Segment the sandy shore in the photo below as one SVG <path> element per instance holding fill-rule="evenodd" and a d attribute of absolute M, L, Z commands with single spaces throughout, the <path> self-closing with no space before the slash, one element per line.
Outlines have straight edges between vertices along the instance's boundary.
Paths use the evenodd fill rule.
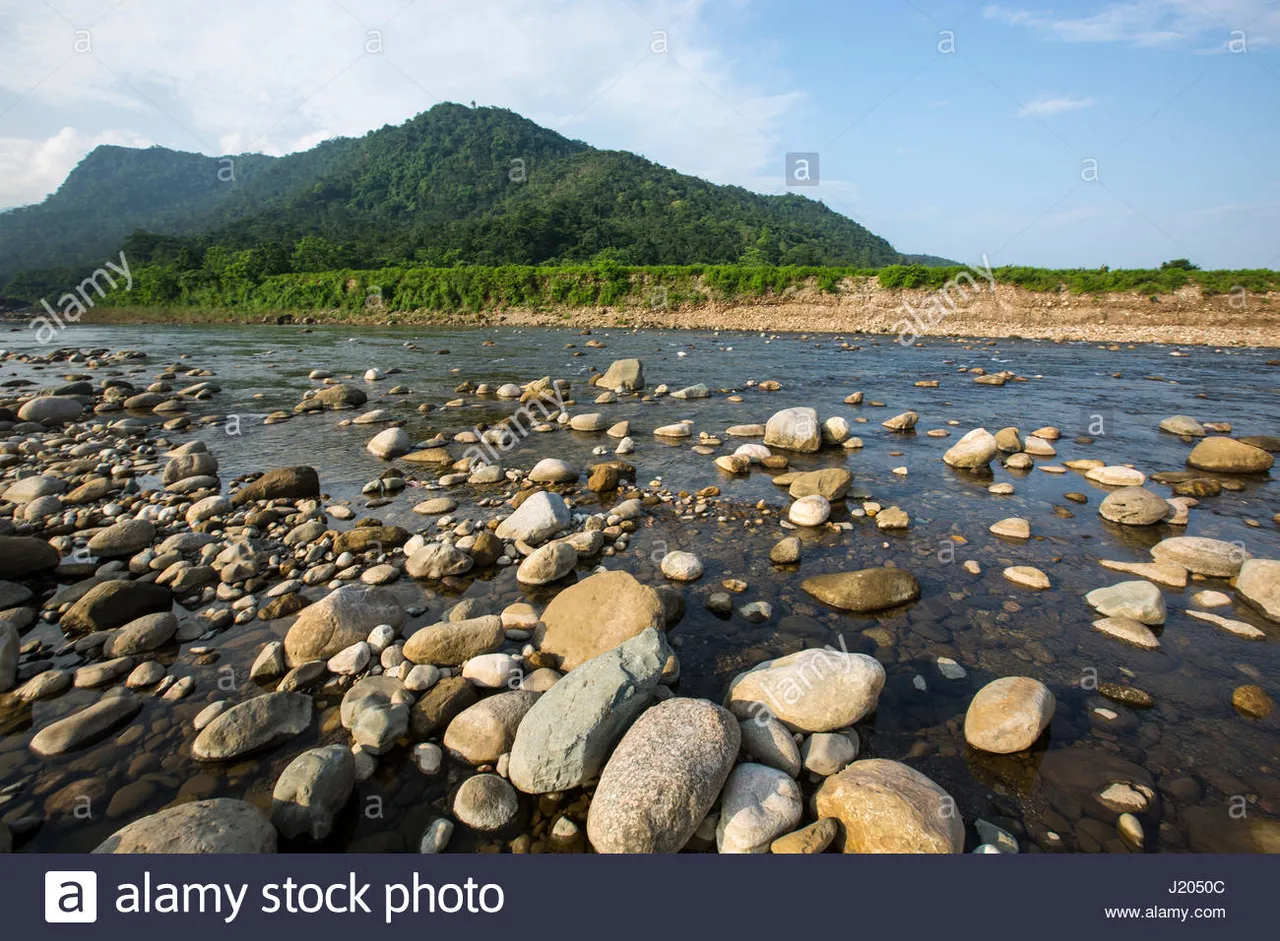
<path fill-rule="evenodd" d="M 1147 342 L 1220 346 L 1280 347 L 1280 294 L 1204 296 L 1197 287 L 1153 299 L 1136 293 L 1076 295 L 1029 291 L 1005 285 L 969 297 L 930 324 L 931 291 L 886 290 L 866 285 L 834 295 L 808 289 L 773 298 L 672 309 L 640 307 L 612 308 L 504 309 L 465 314 L 420 310 L 406 312 L 323 310 L 272 313 L 180 308 L 94 308 L 81 322 L 275 323 L 281 315 L 304 323 L 426 324 L 468 326 L 547 326 L 584 328 L 629 327 L 849 334 L 915 334 L 927 336 L 1016 337 L 1122 343 Z M 910 310 L 922 312 L 914 322 L 907 317 Z"/>

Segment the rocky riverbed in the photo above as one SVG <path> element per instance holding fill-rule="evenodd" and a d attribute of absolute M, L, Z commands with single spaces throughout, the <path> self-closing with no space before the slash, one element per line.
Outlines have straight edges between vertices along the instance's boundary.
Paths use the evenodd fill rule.
<path fill-rule="evenodd" d="M 123 852 L 307 851 L 482 852 L 1119 852 L 1280 850 L 1280 718 L 1274 708 L 1280 632 L 1280 496 L 1272 480 L 1278 367 L 1256 352 L 930 340 L 911 350 L 867 338 L 543 331 L 260 331 L 82 328 L 65 348 L 17 346 L 0 357 L 0 849 Z"/>

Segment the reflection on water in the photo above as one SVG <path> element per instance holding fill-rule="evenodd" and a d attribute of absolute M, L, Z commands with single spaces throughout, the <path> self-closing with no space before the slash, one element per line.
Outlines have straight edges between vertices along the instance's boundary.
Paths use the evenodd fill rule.
<path fill-rule="evenodd" d="M 1111 812 L 1095 796 L 1113 780 L 1151 787 L 1158 796 L 1140 818 L 1154 850 L 1243 850 L 1275 846 L 1280 800 L 1278 719 L 1243 719 L 1230 706 L 1233 687 L 1256 681 L 1275 696 L 1280 630 L 1242 603 L 1215 612 L 1263 627 L 1265 641 L 1241 640 L 1183 613 L 1201 587 L 1231 592 L 1225 580 L 1210 579 L 1164 595 L 1171 611 L 1156 651 L 1140 651 L 1093 631 L 1084 592 L 1131 577 L 1100 568 L 1099 559 L 1143 561 L 1159 539 L 1184 534 L 1243 541 L 1254 556 L 1280 558 L 1280 489 L 1271 477 L 1242 478 L 1243 488 L 1201 501 L 1187 527 L 1128 528 L 1099 520 L 1096 507 L 1107 491 L 1078 475 L 996 469 L 985 479 L 943 466 L 942 451 L 971 427 L 1061 428 L 1056 463 L 1081 457 L 1135 465 L 1147 473 L 1182 469 L 1189 444 L 1156 428 L 1171 413 L 1233 423 L 1233 434 L 1275 434 L 1280 374 L 1265 352 L 1147 347 L 1110 351 L 1088 344 L 930 339 L 909 350 L 886 338 L 777 338 L 748 334 L 596 332 L 608 349 L 589 349 L 574 331 L 253 327 L 83 327 L 66 332 L 65 343 L 146 350 L 145 377 L 178 358 L 213 371 L 224 392 L 192 412 L 240 416 L 239 436 L 213 424 L 196 432 L 219 458 L 223 479 L 284 464 L 312 463 L 327 494 L 363 507 L 359 488 L 388 467 L 363 449 L 377 427 L 336 426 L 348 413 L 298 416 L 283 424 L 262 425 L 265 414 L 297 404 L 312 368 L 351 375 L 418 440 L 498 421 L 514 406 L 469 395 L 461 408 L 443 408 L 459 381 L 524 382 L 546 375 L 573 380 L 580 410 L 631 421 L 638 481 L 680 493 L 718 486 L 722 495 L 704 518 L 664 506 L 638 531 L 627 552 L 607 561 L 654 585 L 663 582 L 656 562 L 671 548 L 694 550 L 706 564 L 702 579 L 684 589 L 688 612 L 672 633 L 681 661 L 680 694 L 721 699 L 731 675 L 763 659 L 826 643 L 873 654 L 889 674 L 877 713 L 859 725 L 863 755 L 906 759 L 953 794 L 966 821 L 984 816 L 1045 850 L 1122 850 Z M 240 796 L 267 802 L 277 773 L 304 747 L 343 737 L 332 697 L 307 735 L 261 758 L 228 766 L 203 766 L 189 758 L 190 723 L 226 674 L 242 678 L 262 642 L 284 632 L 260 622 L 219 635 L 215 665 L 184 652 L 168 655 L 177 675 L 195 674 L 199 692 L 184 704 L 154 703 L 122 734 L 86 751 L 41 764 L 25 749 L 29 731 L 95 697 L 80 691 L 0 717 L 0 787 L 20 783 L 3 814 L 43 813 L 48 821 L 29 849 L 88 850 L 124 822 L 181 797 Z M 768 551 L 785 531 L 756 504 L 782 509 L 787 496 L 758 465 L 747 478 L 730 478 L 692 449 L 697 433 L 766 420 L 778 408 L 802 404 L 849 419 L 865 447 L 793 456 L 793 469 L 845 466 L 855 474 L 851 496 L 832 518 L 850 523 L 848 532 L 804 532 L 801 564 L 775 568 Z M 444 808 L 449 782 L 422 776 L 404 749 L 384 757 L 374 778 L 360 786 L 326 846 L 366 850 L 411 850 L 427 822 Z M 972 693 L 996 676 L 1031 675 L 1049 684 L 1059 703 L 1046 745 L 1018 757 L 974 753 L 960 730 Z M 912 570 L 924 588 L 920 603 L 871 617 L 834 613 L 798 589 L 803 576 L 890 563 Z M 630 355 L 643 359 L 648 386 L 705 383 L 717 393 L 705 400 L 637 399 L 595 407 L 585 383 L 589 370 Z M 539 457 L 556 456 L 585 468 L 605 436 L 564 431 L 527 438 L 504 461 L 527 470 Z M 747 583 L 733 606 L 767 600 L 774 614 L 766 625 L 714 615 L 703 603 L 729 577 Z M 551 592 L 526 592 L 509 571 L 468 583 L 464 593 L 498 609 L 519 599 L 545 603 Z M 853 513 L 866 498 L 910 513 L 910 529 L 887 534 Z M 369 514 L 416 530 L 430 525 L 409 511 L 424 492 L 412 487 Z M 1154 697 L 1154 707 L 1139 711 L 1100 696 L 1098 683 L 1132 684 Z M 1000 573 L 1008 565 L 1036 565 L 1053 585 L 1037 593 L 1008 583 Z M 1010 515 L 1030 519 L 1033 537 L 1025 542 L 992 537 L 986 527 Z M 1008 369 L 1031 380 L 995 387 L 974 384 L 960 368 Z M 694 420 L 694 442 L 668 443 L 651 437 L 652 428 L 686 418 Z M 888 434 L 879 422 L 909 408 L 921 414 L 916 434 Z M 463 487 L 455 518 L 489 519 L 497 509 L 476 507 Z M 428 611 L 409 625 L 429 623 L 454 599 L 428 594 Z M 64 370 L 32 371 L 10 364 L 3 374 L 51 381 Z M 107 811 L 90 822 L 75 817 L 80 795 Z M 949 680 L 938 671 L 939 656 L 958 661 L 967 675 Z M 402 371 L 377 384 L 358 378 L 374 366 Z M 988 494 L 991 479 L 1015 484 L 1012 496 Z M 396 583 L 408 602 L 423 602 L 419 586 Z M 783 384 L 772 394 L 746 386 L 767 378 Z M 18 331 L 0 340 L 20 349 L 29 339 Z M 842 404 L 856 390 L 865 391 L 867 405 Z M 1087 505 L 1063 499 L 1068 490 L 1086 494 Z M 473 848 L 460 833 L 451 849 Z M 950 439 L 924 434 L 949 428 Z"/>

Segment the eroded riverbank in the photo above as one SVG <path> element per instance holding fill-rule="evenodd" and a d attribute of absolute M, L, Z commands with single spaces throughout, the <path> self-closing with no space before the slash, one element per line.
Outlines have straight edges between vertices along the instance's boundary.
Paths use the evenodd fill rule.
<path fill-rule="evenodd" d="M 1226 424 L 1207 436 L 1274 434 L 1275 370 L 1261 353 L 928 340 L 910 351 L 876 337 L 840 342 L 690 334 L 544 331 L 261 330 L 84 328 L 77 341 L 106 350 L 143 349 L 146 358 L 9 356 L 1 372 L 14 405 L 27 390 L 86 382 L 73 393 L 120 405 L 55 428 L 6 431 L 6 492 L 25 474 L 62 480 L 61 491 L 3 505 L 16 530 L 59 546 L 60 569 L 5 577 L 32 593 L 4 615 L 19 625 L 21 682 L 53 671 L 84 683 L 28 702 L 6 698 L 0 752 L 1 816 L 24 849 L 91 849 L 121 827 L 178 802 L 221 797 L 273 810 L 272 794 L 304 774 L 290 764 L 314 748 L 310 774 L 350 783 L 318 844 L 282 820 L 245 831 L 284 848 L 420 849 L 540 850 L 679 848 L 610 842 L 631 831 L 626 768 L 659 766 L 692 813 L 641 801 L 651 834 L 688 835 L 691 848 L 746 849 L 812 824 L 792 845 L 847 839 L 848 797 L 838 781 L 919 774 L 955 805 L 924 787 L 910 828 L 863 834 L 861 845 L 965 850 L 1010 839 L 1023 851 L 1260 850 L 1275 846 L 1277 718 L 1259 714 L 1275 694 L 1276 624 L 1232 582 L 1247 559 L 1280 556 L 1279 503 L 1271 475 L 1187 468 L 1197 436 L 1158 430 L 1175 413 Z M 640 639 L 622 655 L 645 711 L 602 730 L 583 702 L 543 728 L 575 727 L 581 741 L 603 741 L 602 764 L 577 783 L 551 738 L 514 741 L 537 701 L 573 676 L 618 619 Z M 75 584 L 107 564 L 106 573 L 170 586 L 175 633 L 114 667 L 117 638 L 70 617 Z M 1044 693 L 1032 686 L 996 710 L 1032 717 L 1033 737 L 1006 755 L 974 746 L 966 717 L 979 690 L 1009 675 L 1033 679 L 1054 697 L 1042 735 Z M 282 682 L 302 699 L 281 699 L 281 737 L 229 755 L 194 729 L 199 714 L 278 692 Z M 64 716 L 107 698 L 150 662 L 118 724 L 54 754 L 33 738 Z M 1232 549 L 1202 548 L 1220 565 L 1178 587 L 1102 566 L 1157 561 L 1181 535 L 1214 538 Z M 1098 630 L 1087 592 L 1137 579 L 1137 613 L 1160 645 L 1145 649 Z M 817 660 L 738 700 L 766 705 L 782 730 L 747 707 L 729 725 L 708 703 L 722 704 L 742 670 L 807 650 Z M 350 606 L 341 650 L 308 649 L 293 624 L 373 582 L 385 600 Z M 502 472 L 455 465 L 506 419 L 542 375 L 558 379 L 510 447 L 490 442 Z M 1115 486 L 1087 477 L 1094 463 L 1142 471 L 1146 491 L 1188 509 L 1136 500 L 1129 523 L 1098 516 Z M 315 489 L 232 503 L 240 477 L 302 463 L 318 470 Z M 971 428 L 1009 428 L 983 472 L 949 466 L 942 457 Z M 151 522 L 145 540 L 91 563 L 72 554 L 124 517 Z M 627 356 L 644 361 L 645 388 L 612 393 L 587 381 Z M 716 822 L 750 813 L 771 792 L 786 811 L 749 835 Z M 820 422 L 792 421 L 788 441 L 745 428 L 808 405 Z M 502 529 L 516 501 L 545 511 L 547 534 Z M 870 570 L 892 582 L 845 590 L 808 580 Z M 591 592 L 596 566 L 629 575 L 625 591 Z M 814 472 L 815 501 L 781 475 Z M 376 435 L 395 457 L 384 461 L 366 448 Z M 699 744 L 691 753 L 660 745 L 683 737 Z M 635 449 L 617 455 L 621 421 Z M 452 633 L 437 627 L 451 614 L 467 626 Z M 442 716 L 468 698 L 469 719 Z M 406 460 L 404 449 L 447 451 Z"/>
<path fill-rule="evenodd" d="M 1119 292 L 1095 295 L 1037 292 L 1006 285 L 961 296 L 953 291 L 941 309 L 931 303 L 938 292 L 923 290 L 889 290 L 866 284 L 833 295 L 808 288 L 765 299 L 710 303 L 667 310 L 662 304 L 620 308 L 503 309 L 458 314 L 427 310 L 390 312 L 373 305 L 363 310 L 296 310 L 271 313 L 183 308 L 96 307 L 84 314 L 83 322 L 108 324 L 273 323 L 279 318 L 318 324 L 339 324 L 602 329 L 632 328 L 879 335 L 881 339 L 922 336 L 1020 338 L 1107 343 L 1158 343 L 1205 346 L 1280 347 L 1280 298 L 1275 293 L 1208 295 L 1194 287 L 1159 296 Z"/>

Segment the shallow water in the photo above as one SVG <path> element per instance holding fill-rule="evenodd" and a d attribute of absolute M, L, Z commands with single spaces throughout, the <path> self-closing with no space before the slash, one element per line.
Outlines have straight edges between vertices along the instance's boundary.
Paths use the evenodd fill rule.
<path fill-rule="evenodd" d="M 1099 519 L 1096 506 L 1108 491 L 1076 473 L 1012 472 L 997 465 L 988 479 L 947 469 L 940 455 L 970 427 L 1061 428 L 1054 465 L 1078 457 L 1133 464 L 1147 473 L 1182 470 L 1190 444 L 1156 429 L 1172 413 L 1232 423 L 1234 435 L 1279 434 L 1280 371 L 1264 351 L 1146 346 L 1107 350 L 1085 343 L 927 339 L 908 349 L 884 337 L 810 338 L 753 334 L 545 330 L 378 328 L 82 326 L 65 331 L 59 345 L 140 349 L 149 354 L 141 378 L 172 362 L 211 369 L 223 391 L 190 414 L 239 415 L 240 435 L 227 435 L 224 423 L 167 436 L 178 443 L 199 435 L 219 459 L 224 486 L 236 475 L 299 462 L 317 467 L 325 493 L 383 521 L 432 532 L 432 523 L 409 512 L 425 491 L 414 488 L 367 512 L 359 488 L 388 467 L 363 449 L 380 426 L 337 426 L 359 412 L 309 414 L 266 427 L 265 414 L 296 405 L 315 367 L 354 376 L 375 406 L 391 409 L 416 441 L 497 421 L 514 405 L 465 395 L 467 406 L 439 410 L 462 380 L 523 383 L 545 375 L 572 380 L 583 410 L 630 420 L 638 482 L 685 492 L 719 486 L 719 516 L 684 520 L 665 507 L 637 532 L 628 551 L 603 562 L 660 584 L 657 562 L 669 548 L 694 550 L 706 564 L 704 577 L 684 589 L 688 612 L 671 634 L 682 664 L 677 693 L 720 700 L 731 677 L 756 662 L 808 646 L 841 645 L 879 657 L 889 674 L 877 713 L 858 724 L 863 755 L 907 760 L 950 792 L 967 824 L 982 816 L 1014 831 L 1028 848 L 1123 851 L 1113 820 L 1089 795 L 1117 778 L 1154 785 L 1160 797 L 1141 818 L 1149 851 L 1260 849 L 1280 825 L 1280 723 L 1240 717 L 1230 704 L 1233 687 L 1255 682 L 1276 696 L 1280 630 L 1242 602 L 1213 611 L 1264 628 L 1266 640 L 1247 641 L 1184 615 L 1197 589 L 1230 590 L 1225 580 L 1192 581 L 1185 591 L 1164 590 L 1169 612 L 1158 651 L 1144 652 L 1093 631 L 1084 592 L 1134 577 L 1101 568 L 1098 559 L 1149 561 L 1148 549 L 1162 538 L 1186 534 L 1243 542 L 1254 556 L 1280 558 L 1280 489 L 1272 476 L 1239 478 L 1244 489 L 1203 500 L 1185 526 L 1122 527 Z M 44 813 L 47 822 L 25 851 L 87 851 L 124 823 L 184 796 L 233 796 L 268 802 L 277 773 L 304 747 L 344 736 L 331 709 L 304 736 L 249 762 L 209 766 L 190 759 L 190 719 L 213 698 L 225 665 L 244 675 L 263 641 L 282 635 L 287 622 L 256 623 L 219 634 L 217 664 L 198 664 L 185 648 L 161 659 L 198 680 L 197 692 L 182 703 L 152 702 L 124 732 L 81 752 L 41 762 L 26 749 L 32 731 L 98 696 L 81 690 L 0 718 L 0 788 L 22 782 L 0 814 Z M 805 532 L 800 566 L 778 569 L 768 551 L 786 531 L 754 506 L 786 507 L 786 495 L 759 466 L 746 478 L 729 478 L 708 457 L 652 437 L 651 428 L 688 418 L 696 433 L 763 421 L 777 409 L 796 405 L 847 418 L 866 447 L 793 457 L 792 469 L 845 465 L 855 474 L 849 508 L 866 498 L 910 513 L 910 530 L 882 534 L 871 519 L 853 518 L 851 532 Z M 325 849 L 412 850 L 427 821 L 446 806 L 447 783 L 423 778 L 404 749 L 390 753 L 348 806 Z M 999 757 L 970 751 L 960 730 L 971 695 L 989 680 L 1014 673 L 1047 682 L 1059 703 L 1049 734 L 1029 756 Z M 890 563 L 912 570 L 923 586 L 922 600 L 901 610 L 865 617 L 836 613 L 800 591 L 802 577 Z M 644 360 L 647 386 L 707 383 L 713 398 L 591 405 L 588 371 L 632 355 Z M 562 431 L 524 439 L 502 462 L 527 470 L 539 457 L 556 456 L 586 467 L 596 445 L 617 443 L 603 435 Z M 712 615 L 702 604 L 730 576 L 749 584 L 734 606 L 762 599 L 774 607 L 766 625 Z M 543 604 L 554 592 L 521 590 L 511 570 L 471 582 L 463 593 L 500 607 L 524 598 Z M 1091 679 L 1135 686 L 1154 696 L 1155 708 L 1139 711 L 1100 698 Z M 1046 571 L 1053 588 L 1037 593 L 1004 580 L 1001 569 L 1023 563 Z M 469 500 L 503 488 L 461 488 L 455 518 L 489 519 L 500 511 Z M 1009 515 L 1029 518 L 1034 538 L 1024 543 L 992 536 L 986 527 Z M 0 379 L 23 377 L 54 385 L 75 363 L 40 370 L 5 363 Z M 1010 370 L 1030 381 L 976 386 L 960 367 Z M 889 434 L 879 422 L 909 408 L 921 414 L 916 434 Z M 428 594 L 428 611 L 405 629 L 429 623 L 458 598 Z M 933 661 L 950 656 L 968 671 L 964 679 L 945 680 Z M 0 347 L 31 349 L 28 330 L 0 334 Z M 373 367 L 404 370 L 376 384 L 359 378 Z M 395 590 L 421 604 L 421 588 L 404 579 Z M 991 480 L 1015 483 L 1013 496 L 988 494 Z M 856 389 L 885 406 L 842 404 Z M 776 393 L 745 387 L 752 379 L 782 382 Z M 1088 494 L 1087 506 L 1064 500 L 1067 490 Z M 1118 714 L 1111 722 L 1090 711 L 1099 704 Z M 460 832 L 449 849 L 475 848 Z M 964 571 L 967 558 L 981 563 L 981 576 Z M 939 389 L 913 387 L 921 379 L 941 380 Z M 926 437 L 933 428 L 949 428 L 951 438 Z M 385 394 L 402 383 L 411 394 Z M 744 439 L 726 439 L 725 454 Z"/>

